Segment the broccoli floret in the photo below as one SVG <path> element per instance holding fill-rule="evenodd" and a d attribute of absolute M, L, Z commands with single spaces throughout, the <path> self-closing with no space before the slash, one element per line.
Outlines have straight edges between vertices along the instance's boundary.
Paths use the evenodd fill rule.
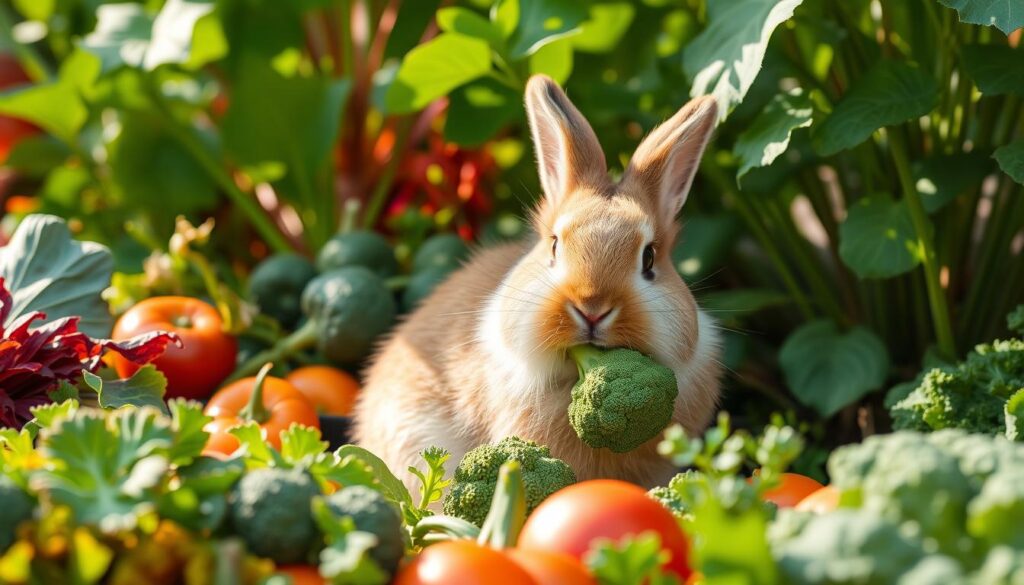
<path fill-rule="evenodd" d="M 1024 387 L 1024 340 L 1012 339 L 977 346 L 964 361 L 954 366 L 932 369 L 920 377 L 915 388 L 891 407 L 894 428 L 908 430 L 937 430 L 947 428 L 956 428 L 978 433 L 1003 434 L 1006 429 L 1006 402 L 1015 392 Z"/>
<path fill-rule="evenodd" d="M 34 506 L 33 499 L 8 477 L 0 474 L 0 502 L 4 502 L 0 509 L 0 555 L 2 555 L 15 540 L 18 525 L 32 517 Z"/>
<path fill-rule="evenodd" d="M 501 465 L 507 461 L 518 461 L 522 469 L 528 513 L 534 509 L 551 494 L 576 482 L 575 472 L 564 462 L 552 457 L 549 449 L 534 442 L 523 440 L 517 437 L 508 437 L 496 443 L 478 447 L 468 452 L 461 460 L 454 473 L 453 482 L 443 502 L 444 514 L 458 517 L 480 526 L 486 517 L 492 501 Z"/>
<path fill-rule="evenodd" d="M 297 469 L 264 468 L 249 472 L 235 485 L 231 497 L 231 519 L 234 530 L 245 542 L 249 550 L 256 555 L 269 558 L 278 563 L 296 563 L 306 561 L 319 545 L 321 538 L 311 513 L 312 499 L 321 493 L 315 481 L 307 472 Z"/>
<path fill-rule="evenodd" d="M 663 505 L 679 519 L 685 519 L 690 515 L 691 511 L 688 501 L 684 496 L 691 493 L 694 486 L 702 481 L 702 476 L 698 471 L 690 469 L 678 474 L 672 478 L 667 486 L 658 486 L 648 491 L 648 495 Z"/>
<path fill-rule="evenodd" d="M 377 491 L 365 486 L 355 485 L 343 489 L 325 498 L 327 505 L 337 516 L 347 516 L 351 518 L 356 529 L 377 536 L 377 543 L 368 553 L 381 569 L 390 575 L 394 574 L 403 556 L 405 547 L 403 524 L 398 511 Z"/>
<path fill-rule="evenodd" d="M 601 350 L 589 345 L 573 347 L 569 352 L 578 365 L 580 378 L 573 388 L 568 412 L 570 424 L 584 443 L 595 448 L 606 448 L 619 453 L 631 451 L 661 433 L 670 422 L 678 389 L 673 371 L 638 352 L 626 349 Z"/>

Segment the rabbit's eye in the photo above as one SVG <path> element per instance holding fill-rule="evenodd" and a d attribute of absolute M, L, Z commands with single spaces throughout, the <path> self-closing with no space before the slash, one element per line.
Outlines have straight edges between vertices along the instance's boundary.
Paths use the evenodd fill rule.
<path fill-rule="evenodd" d="M 653 266 L 655 258 L 655 252 L 653 244 L 649 244 L 644 248 L 642 258 L 642 270 L 643 276 L 649 280 L 653 278 Z"/>

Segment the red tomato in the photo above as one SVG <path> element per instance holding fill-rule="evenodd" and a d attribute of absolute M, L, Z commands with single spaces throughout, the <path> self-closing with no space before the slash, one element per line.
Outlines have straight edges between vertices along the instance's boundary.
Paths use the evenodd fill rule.
<path fill-rule="evenodd" d="M 278 566 L 275 573 L 290 576 L 293 585 L 324 585 L 328 582 L 319 574 L 318 568 L 314 566 L 302 565 L 291 565 L 287 566 Z"/>
<path fill-rule="evenodd" d="M 509 557 L 501 552 L 468 540 L 455 540 L 429 546 L 409 563 L 400 570 L 392 585 L 540 585 L 527 572 Z"/>
<path fill-rule="evenodd" d="M 0 115 L 0 163 L 5 162 L 11 149 L 24 138 L 41 132 L 37 126 L 18 118 Z M 9 54 L 0 54 L 0 91 L 30 83 L 31 80 L 21 67 L 17 59 Z"/>
<path fill-rule="evenodd" d="M 780 485 L 763 493 L 763 499 L 772 503 L 781 508 L 795 507 L 799 502 L 812 493 L 824 487 L 821 483 L 809 477 L 793 473 L 782 473 Z"/>
<path fill-rule="evenodd" d="M 223 324 L 217 309 L 202 301 L 191 297 L 167 296 L 150 298 L 140 302 L 123 314 L 116 323 L 112 335 L 115 340 L 125 339 L 148 332 L 161 330 L 174 332 L 180 336 L 183 347 L 168 346 L 164 354 L 152 362 L 167 378 L 167 398 L 182 397 L 192 399 L 206 399 L 234 369 L 237 350 L 236 339 L 223 331 Z M 140 366 L 118 356 L 113 360 L 118 373 L 122 378 L 131 376 Z"/>
<path fill-rule="evenodd" d="M 502 551 L 531 575 L 538 585 L 597 585 L 596 581 L 588 572 L 578 560 L 564 553 L 535 550 L 517 549 L 510 549 Z"/>
<path fill-rule="evenodd" d="M 825 513 L 834 510 L 838 507 L 840 493 L 838 489 L 831 485 L 826 485 L 807 496 L 798 502 L 795 508 L 801 511 L 809 511 L 818 514 Z"/>
<path fill-rule="evenodd" d="M 688 560 L 689 544 L 675 517 L 660 504 L 650 498 L 642 488 L 633 484 L 614 480 L 590 480 L 560 490 L 548 498 L 529 516 L 520 536 L 518 548 L 567 553 L 581 561 L 595 539 L 606 538 L 616 541 L 626 536 L 652 531 L 659 535 L 664 549 L 671 553 L 666 569 L 684 581 L 691 573 Z"/>

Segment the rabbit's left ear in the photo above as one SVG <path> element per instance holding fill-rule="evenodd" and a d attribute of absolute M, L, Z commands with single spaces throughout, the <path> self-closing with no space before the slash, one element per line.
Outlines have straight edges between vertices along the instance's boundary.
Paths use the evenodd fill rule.
<path fill-rule="evenodd" d="M 655 199 L 660 219 L 671 222 L 679 212 L 686 200 L 701 158 L 714 129 L 717 116 L 717 104 L 712 96 L 703 96 L 691 100 L 671 118 L 660 125 L 646 137 L 635 152 L 623 177 L 622 184 L 632 184 Z"/>

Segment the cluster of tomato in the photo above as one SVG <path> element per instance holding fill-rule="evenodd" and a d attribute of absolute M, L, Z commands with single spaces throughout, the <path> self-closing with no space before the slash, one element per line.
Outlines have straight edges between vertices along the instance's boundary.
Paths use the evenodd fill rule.
<path fill-rule="evenodd" d="M 149 298 L 135 305 L 118 319 L 111 336 L 115 339 L 124 339 L 154 331 L 172 331 L 181 338 L 181 346 L 171 346 L 152 364 L 167 377 L 166 398 L 209 399 L 205 412 L 215 419 L 205 427 L 211 435 L 206 450 L 211 454 L 230 454 L 238 448 L 238 441 L 228 430 L 250 420 L 258 423 L 267 442 L 280 449 L 279 434 L 293 423 L 319 428 L 319 414 L 349 415 L 359 391 L 359 382 L 347 372 L 328 366 L 314 365 L 297 368 L 283 378 L 266 376 L 261 381 L 254 377 L 243 378 L 217 389 L 236 367 L 237 345 L 235 338 L 224 331 L 223 322 L 217 310 L 206 302 L 191 297 L 167 296 Z M 133 376 L 139 366 L 115 355 L 112 363 L 122 378 Z"/>

